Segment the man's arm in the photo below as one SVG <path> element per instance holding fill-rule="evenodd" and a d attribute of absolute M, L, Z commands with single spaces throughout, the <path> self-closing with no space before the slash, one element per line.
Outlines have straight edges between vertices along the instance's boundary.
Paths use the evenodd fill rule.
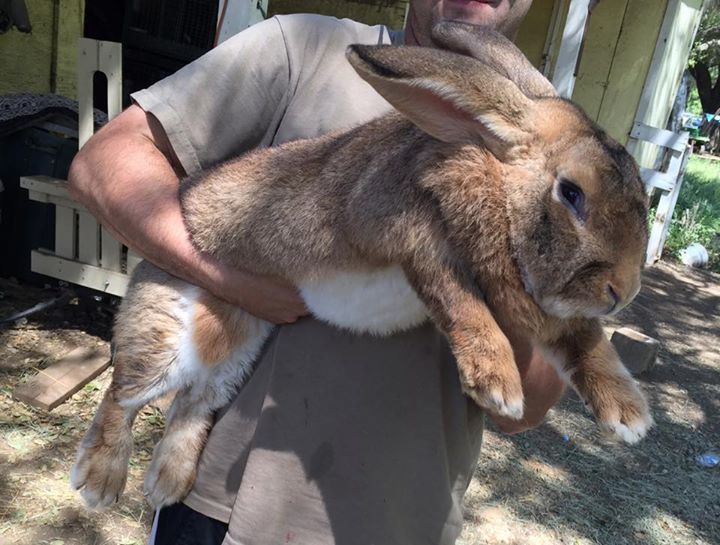
<path fill-rule="evenodd" d="M 295 288 L 278 279 L 254 276 L 226 266 L 209 256 L 199 253 L 192 244 L 182 218 L 178 196 L 179 179 L 184 173 L 174 155 L 163 130 L 153 117 L 134 104 L 90 139 L 77 155 L 70 168 L 69 178 L 71 195 L 89 209 L 118 239 L 161 268 L 187 281 L 199 286 L 261 318 L 277 323 L 291 322 L 308 312 Z"/>

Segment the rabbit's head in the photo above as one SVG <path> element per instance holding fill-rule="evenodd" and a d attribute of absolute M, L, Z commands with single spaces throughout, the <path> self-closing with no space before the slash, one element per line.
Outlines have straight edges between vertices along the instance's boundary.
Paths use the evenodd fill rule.
<path fill-rule="evenodd" d="M 608 136 L 575 105 L 557 97 L 551 85 L 507 39 L 494 32 L 465 25 L 444 24 L 434 29 L 434 39 L 447 50 L 409 47 L 375 46 L 350 46 L 347 57 L 361 76 L 413 123 L 433 137 L 458 148 L 472 146 L 483 148 L 502 164 L 503 189 L 506 193 L 510 245 L 527 290 L 546 313 L 562 318 L 593 317 L 616 312 L 632 300 L 639 290 L 641 269 L 648 236 L 646 221 L 647 199 L 636 163 L 623 147 Z"/>
<path fill-rule="evenodd" d="M 647 221 L 647 199 L 636 163 L 625 148 L 610 138 L 569 101 L 553 100 L 542 106 L 544 120 L 537 121 L 535 152 L 544 158 L 544 168 L 533 177 L 519 177 L 518 183 L 507 183 L 507 190 L 513 249 L 527 289 L 545 312 L 563 318 L 578 316 L 591 317 L 615 313 L 629 303 L 639 291 L 641 270 L 648 240 Z"/>

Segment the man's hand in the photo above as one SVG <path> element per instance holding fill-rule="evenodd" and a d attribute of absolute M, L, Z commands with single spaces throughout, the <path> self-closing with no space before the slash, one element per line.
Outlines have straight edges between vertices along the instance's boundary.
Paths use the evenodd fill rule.
<path fill-rule="evenodd" d="M 131 106 L 90 139 L 73 161 L 68 178 L 72 196 L 87 207 L 116 238 L 159 267 L 178 277 L 207 290 L 214 295 L 238 306 L 259 317 L 275 323 L 293 322 L 308 312 L 293 286 L 277 279 L 255 276 L 229 267 L 197 251 L 191 241 L 182 217 L 178 195 L 179 180 L 184 172 L 157 120 L 137 106 Z"/>
<path fill-rule="evenodd" d="M 292 323 L 301 317 L 307 315 L 308 311 L 296 288 L 283 280 L 273 277 L 252 275 L 229 267 L 220 267 L 221 275 L 218 285 L 225 287 L 223 295 L 213 292 L 217 296 L 222 298 L 257 317 L 276 324 Z"/>
<path fill-rule="evenodd" d="M 541 424 L 547 412 L 562 396 L 565 390 L 565 384 L 560 378 L 553 367 L 525 342 L 523 348 L 518 351 L 517 347 L 518 343 L 514 342 L 513 346 L 516 350 L 516 359 L 521 377 L 525 402 L 523 419 L 519 420 L 514 420 L 496 415 L 490 415 L 497 426 L 503 433 L 514 434 L 536 427 Z"/>

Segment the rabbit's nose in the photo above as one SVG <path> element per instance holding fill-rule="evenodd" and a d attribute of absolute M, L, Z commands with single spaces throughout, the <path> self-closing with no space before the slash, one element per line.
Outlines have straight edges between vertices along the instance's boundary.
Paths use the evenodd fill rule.
<path fill-rule="evenodd" d="M 636 278 L 634 277 L 625 282 L 621 282 L 616 279 L 608 283 L 606 289 L 610 300 L 613 304 L 611 312 L 616 312 L 628 305 L 635 297 L 639 291 L 640 285 L 640 279 L 638 274 Z"/>

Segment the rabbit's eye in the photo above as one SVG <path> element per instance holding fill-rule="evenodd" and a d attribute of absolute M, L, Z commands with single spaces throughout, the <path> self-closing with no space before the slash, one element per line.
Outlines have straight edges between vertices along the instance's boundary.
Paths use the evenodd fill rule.
<path fill-rule="evenodd" d="M 584 220 L 586 216 L 585 211 L 585 197 L 583 191 L 575 184 L 566 180 L 562 180 L 559 185 L 560 194 L 564 202 L 575 214 L 579 219 Z"/>

